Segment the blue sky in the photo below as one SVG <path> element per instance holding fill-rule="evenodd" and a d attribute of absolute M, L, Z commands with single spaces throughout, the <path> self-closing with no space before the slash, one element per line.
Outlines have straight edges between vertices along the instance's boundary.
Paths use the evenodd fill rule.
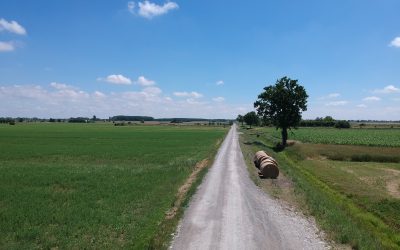
<path fill-rule="evenodd" d="M 179 117 L 233 118 L 253 109 L 253 104 L 263 87 L 275 83 L 276 79 L 286 76 L 296 79 L 305 87 L 309 95 L 308 111 L 303 114 L 305 118 L 330 115 L 339 119 L 379 119 L 400 120 L 400 2 L 396 0 L 266 1 L 132 1 L 35 1 L 5 0 L 0 3 L 0 116 L 21 116 L 54 117 L 91 116 L 106 117 L 120 114 L 133 115 L 150 115 L 156 117 Z"/>

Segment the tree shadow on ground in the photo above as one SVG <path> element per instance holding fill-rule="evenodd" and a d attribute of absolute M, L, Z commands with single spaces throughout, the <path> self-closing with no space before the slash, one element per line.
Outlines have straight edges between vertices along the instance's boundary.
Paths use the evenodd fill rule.
<path fill-rule="evenodd" d="M 271 146 L 267 145 L 264 143 L 260 141 L 256 140 L 252 141 L 248 141 L 242 142 L 246 145 L 253 145 L 265 148 L 267 148 L 274 151 L 275 152 L 282 152 L 285 148 L 281 143 L 277 143 L 275 146 Z"/>

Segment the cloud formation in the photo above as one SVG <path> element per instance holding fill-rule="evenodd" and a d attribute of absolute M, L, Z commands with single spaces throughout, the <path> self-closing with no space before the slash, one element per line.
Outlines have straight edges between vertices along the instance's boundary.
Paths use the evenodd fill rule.
<path fill-rule="evenodd" d="M 105 78 L 99 78 L 96 80 L 100 81 L 104 81 L 112 84 L 123 85 L 131 85 L 132 83 L 131 79 L 120 74 L 113 74 L 111 75 L 110 75 Z"/>
<path fill-rule="evenodd" d="M 156 84 L 156 82 L 152 80 L 147 79 L 143 76 L 139 76 L 137 80 L 137 81 L 134 82 L 142 86 L 151 86 Z"/>
<path fill-rule="evenodd" d="M 213 101 L 216 102 L 221 102 L 225 101 L 225 98 L 223 97 L 217 97 L 213 98 Z"/>
<path fill-rule="evenodd" d="M 220 86 L 218 85 L 223 85 L 224 83 L 224 81 L 222 80 L 220 80 L 216 82 L 216 85 Z"/>
<path fill-rule="evenodd" d="M 190 92 L 186 92 L 187 91 L 183 92 L 174 92 L 173 94 L 178 97 L 182 97 L 197 98 L 195 99 L 203 97 L 203 95 L 199 93 L 194 91 Z"/>
<path fill-rule="evenodd" d="M 389 85 L 387 86 L 382 89 L 377 89 L 373 91 L 374 93 L 389 94 L 396 93 L 400 93 L 400 89 L 392 85 Z"/>
<path fill-rule="evenodd" d="M 340 93 L 331 93 L 325 96 L 320 97 L 317 99 L 321 100 L 332 99 L 340 97 Z"/>
<path fill-rule="evenodd" d="M 11 42 L 4 42 L 0 41 L 0 52 L 7 52 L 14 51 L 15 49 L 15 47 L 13 43 Z"/>
<path fill-rule="evenodd" d="M 157 117 L 193 117 L 216 118 L 232 118 L 236 117 L 238 113 L 252 110 L 251 106 L 243 105 L 231 105 L 224 103 L 215 103 L 199 102 L 197 98 L 191 98 L 174 100 L 164 94 L 160 88 L 154 86 L 146 87 L 138 91 L 108 92 L 102 92 L 98 90 L 91 92 L 85 91 L 75 86 L 70 85 L 63 83 L 53 82 L 45 86 L 35 85 L 0 85 L 0 95 L 3 105 L 0 105 L 0 112 L 1 116 L 22 117 L 64 118 L 81 116 L 90 117 L 94 115 L 105 118 L 110 116 L 122 114 L 129 115 L 147 115 Z"/>
<path fill-rule="evenodd" d="M 16 21 L 12 21 L 8 22 L 8 21 L 2 18 L 0 20 L 0 31 L 6 31 L 20 35 L 25 35 L 26 33 L 26 29 L 17 22 Z"/>
<path fill-rule="evenodd" d="M 379 101 L 382 99 L 380 97 L 372 96 L 368 97 L 366 97 L 362 100 L 365 101 Z"/>
<path fill-rule="evenodd" d="M 389 46 L 394 47 L 400 48 L 400 37 L 396 37 L 390 42 Z"/>
<path fill-rule="evenodd" d="M 136 14 L 143 17 L 148 19 L 152 19 L 154 17 L 166 14 L 170 11 L 179 8 L 178 4 L 174 2 L 166 1 L 163 5 L 159 5 L 146 0 L 146 1 L 136 3 L 132 1 L 128 2 L 128 11 L 132 13 L 132 14 Z M 135 9 L 138 8 L 137 10 Z"/>
<path fill-rule="evenodd" d="M 342 106 L 347 104 L 349 102 L 347 101 L 335 101 L 327 103 L 324 105 L 329 106 Z"/>

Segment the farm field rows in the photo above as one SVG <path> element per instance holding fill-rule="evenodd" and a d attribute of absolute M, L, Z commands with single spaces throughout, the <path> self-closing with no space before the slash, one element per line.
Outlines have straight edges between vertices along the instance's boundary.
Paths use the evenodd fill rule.
<path fill-rule="evenodd" d="M 377 146 L 400 147 L 400 129 L 373 129 L 375 128 L 367 129 L 346 129 L 324 128 L 317 127 L 313 128 L 305 128 L 295 129 L 290 132 L 289 130 L 289 139 L 312 143 L 333 144 L 362 145 Z M 269 134 L 276 138 L 280 138 L 280 133 L 274 128 L 266 128 Z"/>
<path fill-rule="evenodd" d="M 183 127 L 163 126 L 135 126 L 115 127 L 110 124 L 19 124 L 15 126 L 0 125 L 0 249 L 27 249 L 44 248 L 79 249 L 86 248 L 103 249 L 122 248 L 143 249 L 148 247 L 152 239 L 156 236 L 159 225 L 165 219 L 165 213 L 174 203 L 176 192 L 190 174 L 196 163 L 213 155 L 226 132 L 224 128 L 187 126 Z"/>
<path fill-rule="evenodd" d="M 251 164 L 251 155 L 258 150 L 264 150 L 278 159 L 283 175 L 276 180 L 257 180 L 258 184 L 277 197 L 288 201 L 302 208 L 305 212 L 315 216 L 321 227 L 328 232 L 329 237 L 340 243 L 347 244 L 354 248 L 363 249 L 400 249 L 400 218 L 398 212 L 400 208 L 400 146 L 400 137 L 395 135 L 400 131 L 396 129 L 353 129 L 345 130 L 317 128 L 318 129 L 301 128 L 295 131 L 295 135 L 289 135 L 289 139 L 299 140 L 303 138 L 302 142 L 315 142 L 319 143 L 296 143 L 282 151 L 274 151 L 274 145 L 279 142 L 278 132 L 273 128 L 257 128 L 249 130 L 243 130 L 242 141 L 242 146 L 249 163 Z M 361 136 L 356 144 L 368 144 L 366 145 L 350 145 L 351 139 L 347 138 L 348 134 Z M 292 194 L 287 196 L 288 183 L 292 183 L 293 187 Z M 391 134 L 390 147 L 384 142 Z M 382 146 L 366 146 L 370 144 Z M 315 131 L 316 138 L 313 137 Z M 348 145 L 338 145 L 340 143 Z"/>

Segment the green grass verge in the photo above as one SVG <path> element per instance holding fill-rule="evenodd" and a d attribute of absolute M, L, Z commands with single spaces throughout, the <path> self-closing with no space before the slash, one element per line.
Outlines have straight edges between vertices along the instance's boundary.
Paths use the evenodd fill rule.
<path fill-rule="evenodd" d="M 177 190 L 191 173 L 196 163 L 214 154 L 217 141 L 222 139 L 227 130 L 220 128 L 192 127 L 148 126 L 115 127 L 106 124 L 19 124 L 15 126 L 0 125 L 0 195 L 0 248 L 5 249 L 65 248 L 120 248 L 143 249 L 149 247 L 165 217 L 165 213 L 173 204 Z"/>
<path fill-rule="evenodd" d="M 343 183 L 338 177 L 335 183 L 332 179 L 339 176 L 331 176 L 330 182 L 310 170 L 310 160 L 304 160 L 304 157 L 299 157 L 299 152 L 290 148 L 282 152 L 274 152 L 272 149 L 276 142 L 273 135 L 270 134 L 263 129 L 254 129 L 252 130 L 243 130 L 244 134 L 244 146 L 249 145 L 266 151 L 278 160 L 281 170 L 285 175 L 290 177 L 294 184 L 296 192 L 305 199 L 306 208 L 311 215 L 315 216 L 319 225 L 338 243 L 348 244 L 356 249 L 400 249 L 400 235 L 396 228 L 381 216 L 377 213 L 359 203 L 357 199 L 347 193 L 345 189 L 341 189 L 337 187 L 337 183 Z M 368 204 L 373 207 L 378 206 L 384 217 L 389 216 L 392 211 L 395 211 L 397 204 L 394 206 L 384 200 L 394 202 L 385 198 L 380 200 L 383 204 L 377 205 L 367 199 L 364 204 Z M 315 171 L 324 172 L 320 169 L 315 169 Z M 328 172 L 325 176 L 329 176 Z"/>

